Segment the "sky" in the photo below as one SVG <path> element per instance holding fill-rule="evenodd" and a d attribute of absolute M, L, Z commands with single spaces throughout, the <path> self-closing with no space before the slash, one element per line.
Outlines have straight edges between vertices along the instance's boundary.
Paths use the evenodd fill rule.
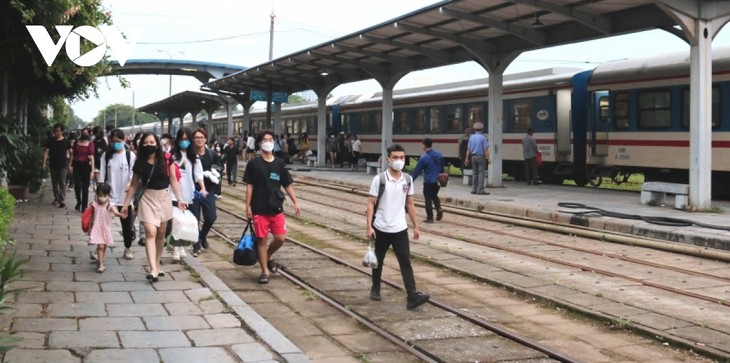
<path fill-rule="evenodd" d="M 278 58 L 361 30 L 438 2 L 434 0 L 379 0 L 357 1 L 327 0 L 209 0 L 204 2 L 197 0 L 103 0 L 104 9 L 111 11 L 114 24 L 125 34 L 134 28 L 142 28 L 142 34 L 128 59 L 164 59 L 187 60 L 220 63 L 248 67 L 268 62 L 270 17 L 272 10 L 276 13 L 273 52 L 273 57 Z M 621 59 L 644 57 L 683 50 L 689 52 L 689 45 L 675 36 L 656 30 L 522 53 L 506 70 L 505 74 L 555 67 L 593 68 L 602 62 Z M 98 96 L 71 104 L 76 115 L 88 123 L 106 106 L 117 103 L 133 105 L 137 108 L 166 98 L 169 94 L 169 75 L 135 75 L 123 77 L 132 85 L 128 88 L 121 87 L 116 77 L 103 77 L 98 79 Z M 487 77 L 487 72 L 473 61 L 461 64 L 410 73 L 398 82 L 396 89 Z M 332 91 L 332 95 L 365 94 L 381 91 L 377 82 L 371 80 L 341 85 Z M 172 94 L 190 90 L 199 91 L 201 83 L 192 77 L 172 75 Z M 730 30 L 723 29 L 713 42 L 713 47 L 730 44 Z"/>

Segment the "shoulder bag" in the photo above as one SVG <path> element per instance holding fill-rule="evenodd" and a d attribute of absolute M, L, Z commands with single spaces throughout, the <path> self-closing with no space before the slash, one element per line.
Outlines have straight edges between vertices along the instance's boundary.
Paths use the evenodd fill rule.
<path fill-rule="evenodd" d="M 439 183 L 441 187 L 446 187 L 448 183 L 449 179 L 449 174 L 445 172 L 442 172 L 437 175 L 437 180 Z M 427 153 L 434 163 L 436 163 L 435 159 L 429 154 Z M 441 166 L 441 170 L 443 170 L 443 166 Z"/>

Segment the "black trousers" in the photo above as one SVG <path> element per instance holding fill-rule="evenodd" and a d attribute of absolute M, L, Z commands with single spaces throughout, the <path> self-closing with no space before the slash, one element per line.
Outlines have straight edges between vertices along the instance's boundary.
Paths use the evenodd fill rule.
<path fill-rule="evenodd" d="M 88 192 L 90 184 L 91 165 L 87 162 L 83 162 L 73 161 L 73 168 L 74 188 L 76 200 L 84 210 L 89 204 Z"/>
<path fill-rule="evenodd" d="M 378 269 L 372 269 L 372 280 L 373 286 L 379 289 L 381 280 L 382 270 L 384 259 L 388 249 L 392 245 L 395 254 L 399 265 L 404 285 L 409 296 L 413 295 L 417 292 L 413 270 L 410 261 L 410 250 L 408 234 L 408 229 L 395 233 L 386 233 L 375 229 L 376 238 L 375 243 L 375 253 L 378 263 Z"/>
<path fill-rule="evenodd" d="M 135 219 L 136 211 L 133 213 L 129 213 L 127 219 L 120 217 L 120 220 L 122 229 L 123 239 L 125 248 L 131 248 L 134 236 L 133 229 L 133 224 Z M 117 210 L 121 212 L 122 207 L 117 205 Z"/>
<path fill-rule="evenodd" d="M 208 244 L 207 240 L 207 236 L 217 218 L 215 195 L 211 190 L 205 198 L 202 198 L 197 202 L 190 205 L 189 209 L 199 222 L 200 219 L 201 210 L 204 221 L 202 227 L 199 231 L 199 237 L 197 242 L 193 246 L 193 251 L 200 251 L 202 245 L 207 248 Z"/>
<path fill-rule="evenodd" d="M 538 175 L 537 171 L 536 156 L 531 158 L 525 159 L 525 178 L 528 184 L 532 183 L 536 185 L 538 182 Z"/>
<path fill-rule="evenodd" d="M 438 194 L 440 187 L 438 183 L 423 183 L 423 193 L 425 201 L 426 213 L 428 219 L 433 219 L 433 209 L 432 204 L 437 210 L 441 210 L 441 205 L 440 200 Z"/>

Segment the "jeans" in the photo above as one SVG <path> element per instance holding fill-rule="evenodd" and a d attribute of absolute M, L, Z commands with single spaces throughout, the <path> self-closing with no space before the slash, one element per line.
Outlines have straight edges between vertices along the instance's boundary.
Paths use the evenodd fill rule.
<path fill-rule="evenodd" d="M 236 180 L 237 164 L 233 163 L 235 164 L 229 164 L 226 166 L 227 172 L 227 176 L 229 185 L 231 185 L 236 182 Z"/>
<path fill-rule="evenodd" d="M 473 170 L 473 178 L 472 193 L 480 194 L 484 193 L 486 173 L 486 166 L 487 164 L 485 155 L 471 155 L 471 163 Z"/>
<path fill-rule="evenodd" d="M 66 188 L 67 174 L 68 169 L 64 167 L 65 168 L 51 168 L 50 171 L 52 187 L 55 200 L 61 203 L 65 203 Z"/>
<path fill-rule="evenodd" d="M 125 248 L 131 248 L 133 239 L 133 225 L 135 217 L 133 213 L 129 213 L 127 219 L 119 217 L 121 222 L 124 244 Z M 122 207 L 120 206 L 116 206 L 117 210 L 121 211 Z"/>
<path fill-rule="evenodd" d="M 90 182 L 91 166 L 88 161 L 86 162 L 80 162 L 74 161 L 73 163 L 74 169 L 73 167 L 74 186 L 75 196 L 78 204 L 84 209 L 88 206 L 89 202 L 88 198 Z"/>
<path fill-rule="evenodd" d="M 438 194 L 440 187 L 438 183 L 423 183 L 423 195 L 424 195 L 427 219 L 432 220 L 433 218 L 433 210 L 432 203 L 436 210 L 441 210 L 441 205 L 440 200 Z"/>
<path fill-rule="evenodd" d="M 192 204 L 189 209 L 199 222 L 201 210 L 202 210 L 204 222 L 199 232 L 198 241 L 193 246 L 193 251 L 198 251 L 201 249 L 201 245 L 206 248 L 208 247 L 207 236 L 217 218 L 215 195 L 212 191 L 206 197 L 197 202 Z"/>
<path fill-rule="evenodd" d="M 378 268 L 372 270 L 372 280 L 373 286 L 379 289 L 381 278 L 384 258 L 388 249 L 391 245 L 398 261 L 405 288 L 409 296 L 413 295 L 417 292 L 413 270 L 410 261 L 410 250 L 408 234 L 408 229 L 395 233 L 386 233 L 375 229 L 376 238 L 375 243 L 375 253 L 378 263 Z"/>

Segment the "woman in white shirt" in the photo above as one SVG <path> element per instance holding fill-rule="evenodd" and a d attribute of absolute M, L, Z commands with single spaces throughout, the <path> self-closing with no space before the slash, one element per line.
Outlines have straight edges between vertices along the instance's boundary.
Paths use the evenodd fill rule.
<path fill-rule="evenodd" d="M 361 156 L 361 142 L 354 133 L 351 136 L 351 145 L 353 161 L 351 165 L 353 170 L 357 171 L 359 167 L 359 160 Z"/>
<path fill-rule="evenodd" d="M 204 198 L 208 194 L 205 187 L 202 165 L 195 149 L 191 144 L 192 139 L 192 132 L 187 128 L 181 128 L 177 133 L 171 152 L 172 161 L 177 167 L 174 169 L 179 170 L 180 176 L 179 181 L 181 198 L 191 206 L 194 202 L 195 182 L 200 186 L 200 192 Z M 172 257 L 174 261 L 179 261 L 181 257 L 185 257 L 186 255 L 184 247 L 173 247 L 173 252 Z M 177 200 L 174 194 L 172 196 L 173 207 L 177 205 Z M 172 228 L 170 220 L 167 231 L 171 232 Z"/>

